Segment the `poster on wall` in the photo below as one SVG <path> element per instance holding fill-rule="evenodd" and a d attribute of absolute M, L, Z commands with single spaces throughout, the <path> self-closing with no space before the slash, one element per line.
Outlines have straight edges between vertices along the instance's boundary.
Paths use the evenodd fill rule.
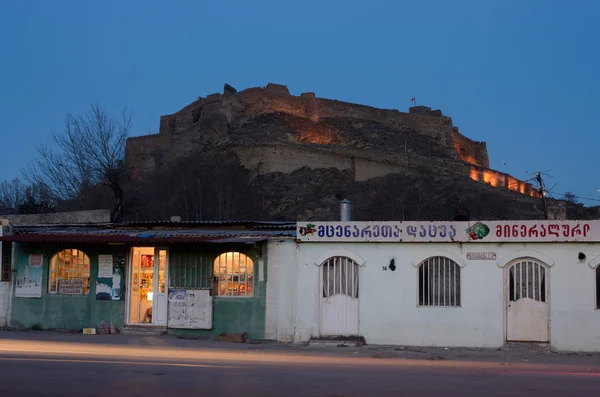
<path fill-rule="evenodd" d="M 39 254 L 19 254 L 17 258 L 17 274 L 15 292 L 15 297 L 30 298 L 41 298 L 42 294 L 43 255 Z"/>
<path fill-rule="evenodd" d="M 111 278 L 113 274 L 113 255 L 98 255 L 98 278 Z"/>
<path fill-rule="evenodd" d="M 124 280 L 124 269 L 125 259 L 124 255 L 99 255 L 98 262 L 98 276 L 96 280 L 96 300 L 120 301 L 124 300 L 123 286 Z"/>

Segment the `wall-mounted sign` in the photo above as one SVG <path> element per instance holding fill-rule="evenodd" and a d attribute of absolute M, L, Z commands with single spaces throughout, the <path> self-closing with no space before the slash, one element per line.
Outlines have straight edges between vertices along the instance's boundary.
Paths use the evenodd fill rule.
<path fill-rule="evenodd" d="M 60 279 L 58 287 L 58 294 L 63 295 L 83 295 L 84 291 L 84 278 L 77 278 L 75 279 Z"/>
<path fill-rule="evenodd" d="M 600 242 L 600 219 L 591 221 L 486 221 L 464 222 L 314 222 L 297 222 L 297 239 L 302 242 L 476 242 Z"/>
<path fill-rule="evenodd" d="M 0 281 L 11 281 L 11 266 L 12 248 L 11 243 L 4 242 L 0 242 Z"/>
<path fill-rule="evenodd" d="M 496 260 L 496 252 L 468 252 L 467 255 L 467 260 Z"/>

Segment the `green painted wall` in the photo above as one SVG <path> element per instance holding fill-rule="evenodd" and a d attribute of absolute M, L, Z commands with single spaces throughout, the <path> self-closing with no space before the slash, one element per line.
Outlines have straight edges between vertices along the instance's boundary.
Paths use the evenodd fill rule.
<path fill-rule="evenodd" d="M 28 329 L 34 325 L 39 325 L 44 329 L 64 329 L 79 330 L 85 327 L 98 327 L 101 321 L 109 322 L 120 329 L 124 324 L 125 310 L 125 301 L 101 301 L 95 299 L 95 285 L 98 272 L 98 254 L 111 254 L 129 252 L 130 247 L 112 247 L 104 245 L 34 245 L 19 244 L 18 253 L 44 254 L 42 298 L 18 298 L 13 295 L 11 326 Z M 254 296 L 250 298 L 228 297 L 215 297 L 213 309 L 213 330 L 189 330 L 169 329 L 170 334 L 191 335 L 203 338 L 217 338 L 222 333 L 240 333 L 247 332 L 250 339 L 263 339 L 265 334 L 266 298 L 266 286 L 268 277 L 267 244 L 263 244 L 261 253 L 248 245 L 211 244 L 196 246 L 192 250 L 199 256 L 203 257 L 212 279 L 212 260 L 221 253 L 232 251 L 244 253 L 253 260 L 255 273 Z M 53 254 L 67 248 L 80 249 L 90 257 L 90 293 L 86 296 L 64 296 L 48 294 L 49 260 Z M 174 282 L 175 268 L 182 263 L 178 258 L 178 253 L 186 253 L 189 258 L 190 246 L 169 246 L 169 287 L 177 287 Z M 262 281 L 259 276 L 259 258 L 264 260 Z M 200 287 L 205 287 L 208 279 L 203 276 Z M 129 272 L 129 264 L 125 264 L 125 272 Z M 125 286 L 124 295 L 129 287 Z M 194 288 L 191 284 L 186 288 Z"/>
<path fill-rule="evenodd" d="M 29 328 L 35 325 L 40 326 L 44 329 L 62 329 L 79 330 L 85 327 L 98 327 L 101 321 L 111 323 L 118 328 L 123 325 L 125 301 L 104 301 L 96 300 L 95 293 L 95 284 L 98 272 L 97 260 L 99 254 L 122 254 L 125 249 L 105 246 L 67 245 L 31 245 L 19 244 L 17 253 L 35 253 L 44 255 L 42 294 L 42 298 L 21 298 L 13 296 L 11 319 L 11 326 L 21 328 Z M 90 258 L 90 293 L 86 296 L 48 295 L 49 259 L 57 252 L 68 248 L 80 249 Z"/>
<path fill-rule="evenodd" d="M 245 246 L 223 246 L 219 244 L 211 246 L 210 250 L 203 253 L 213 258 L 224 252 L 233 251 L 244 253 L 253 260 L 255 277 L 254 288 L 254 296 L 250 298 L 228 297 L 214 297 L 213 314 L 213 330 L 193 330 L 169 329 L 169 333 L 180 335 L 194 336 L 202 338 L 217 338 L 222 333 L 240 333 L 247 332 L 250 339 L 264 339 L 265 333 L 266 305 L 266 286 L 268 277 L 267 250 L 267 244 L 262 244 L 262 254 Z M 263 281 L 259 280 L 259 258 L 263 258 Z M 177 253 L 173 251 L 172 256 L 171 266 L 175 266 Z"/>

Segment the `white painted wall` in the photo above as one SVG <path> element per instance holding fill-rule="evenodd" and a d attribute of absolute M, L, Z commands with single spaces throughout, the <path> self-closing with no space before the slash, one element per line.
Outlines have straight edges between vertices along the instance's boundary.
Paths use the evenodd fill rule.
<path fill-rule="evenodd" d="M 315 263 L 328 256 L 328 252 L 346 250 L 366 261 L 360 270 L 359 332 L 370 344 L 387 344 L 432 346 L 501 347 L 505 339 L 504 266 L 512 259 L 527 256 L 533 256 L 551 266 L 549 270 L 550 339 L 553 346 L 561 350 L 577 350 L 600 351 L 600 311 L 595 308 L 595 268 L 600 262 L 600 244 L 552 243 L 521 244 L 507 243 L 448 244 L 444 243 L 306 243 L 272 243 L 269 247 L 269 272 L 275 263 L 277 267 L 277 279 L 269 276 L 268 295 L 278 290 L 277 303 L 267 301 L 268 324 L 278 323 L 277 335 L 280 340 L 306 341 L 319 334 L 319 267 Z M 417 307 L 418 281 L 417 265 L 430 256 L 448 256 L 462 266 L 461 271 L 461 308 L 431 308 Z M 466 259 L 466 252 L 496 252 L 498 259 L 474 261 Z M 397 267 L 395 271 L 383 271 L 393 257 Z M 579 252 L 585 253 L 587 258 L 583 262 L 578 259 Z"/>
<path fill-rule="evenodd" d="M 283 241 L 269 241 L 268 245 L 267 272 L 266 322 L 265 331 L 265 338 L 289 342 L 294 340 L 296 283 L 295 276 L 297 271 L 296 260 L 296 246 L 295 242 L 288 240 Z"/>

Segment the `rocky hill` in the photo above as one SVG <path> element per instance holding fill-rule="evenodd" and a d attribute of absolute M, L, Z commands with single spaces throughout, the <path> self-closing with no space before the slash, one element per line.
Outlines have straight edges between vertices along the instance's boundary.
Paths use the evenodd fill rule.
<path fill-rule="evenodd" d="M 271 84 L 238 92 L 226 83 L 223 92 L 198 99 L 175 113 L 161 117 L 159 134 L 130 138 L 127 143 L 126 159 L 129 175 L 126 185 L 127 219 L 164 219 L 177 214 L 186 220 L 247 219 L 338 219 L 339 201 L 345 197 L 354 203 L 354 220 L 444 220 L 454 218 L 457 208 L 467 208 L 474 219 L 543 219 L 542 199 L 534 186 L 497 171 L 490 170 L 486 144 L 466 138 L 441 111 L 422 106 L 410 108 L 407 113 L 319 98 L 312 93 L 291 96 L 286 86 Z M 582 218 L 598 217 L 597 208 L 589 209 L 574 205 L 571 212 Z M 102 195 L 96 192 L 88 194 L 88 200 L 102 201 Z"/>

